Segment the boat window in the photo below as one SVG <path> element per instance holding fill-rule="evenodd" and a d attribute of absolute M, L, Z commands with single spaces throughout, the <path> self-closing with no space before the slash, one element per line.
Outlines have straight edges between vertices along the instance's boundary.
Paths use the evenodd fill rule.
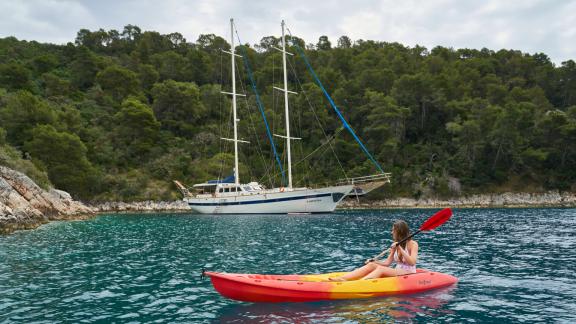
<path fill-rule="evenodd" d="M 224 192 L 223 188 L 219 188 L 218 192 L 220 193 Z"/>
<path fill-rule="evenodd" d="M 230 192 L 230 188 L 224 188 L 224 192 Z"/>
<path fill-rule="evenodd" d="M 232 192 L 236 192 L 236 187 L 231 187 L 230 190 Z"/>
<path fill-rule="evenodd" d="M 251 191 L 251 190 L 250 186 L 244 186 L 243 189 L 245 191 Z"/>
<path fill-rule="evenodd" d="M 342 193 L 332 193 L 333 202 L 337 203 L 338 202 L 346 195 Z"/>

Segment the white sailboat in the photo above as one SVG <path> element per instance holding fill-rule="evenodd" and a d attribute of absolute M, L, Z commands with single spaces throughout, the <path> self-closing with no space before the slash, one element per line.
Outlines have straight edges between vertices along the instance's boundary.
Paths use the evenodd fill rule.
<path fill-rule="evenodd" d="M 274 88 L 284 93 L 286 135 L 274 135 L 286 139 L 287 166 L 288 182 L 286 187 L 268 189 L 256 182 L 242 184 L 239 177 L 238 144 L 247 142 L 238 139 L 238 124 L 236 98 L 242 94 L 236 93 L 235 64 L 235 57 L 239 55 L 234 52 L 234 28 L 233 19 L 231 19 L 231 51 L 226 53 L 231 54 L 232 93 L 224 93 L 232 97 L 233 123 L 233 139 L 223 139 L 234 142 L 234 175 L 222 180 L 213 180 L 195 185 L 191 188 L 192 192 L 179 182 L 174 181 L 184 195 L 183 199 L 193 211 L 205 214 L 252 214 L 325 213 L 333 212 L 339 203 L 349 194 L 357 194 L 360 190 L 369 191 L 388 182 L 390 174 L 386 173 L 354 179 L 348 179 L 333 186 L 318 188 L 294 187 L 292 180 L 291 141 L 298 138 L 291 137 L 290 130 L 288 93 L 294 93 L 288 90 L 286 66 L 286 52 L 285 25 L 282 20 L 282 49 L 276 49 L 282 52 L 284 77 L 284 88 Z"/>

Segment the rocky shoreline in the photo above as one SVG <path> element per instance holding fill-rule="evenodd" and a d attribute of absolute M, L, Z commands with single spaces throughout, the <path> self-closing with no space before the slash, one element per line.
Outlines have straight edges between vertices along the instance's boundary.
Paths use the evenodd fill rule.
<path fill-rule="evenodd" d="M 95 212 L 102 213 L 118 213 L 141 212 L 189 212 L 190 210 L 187 204 L 180 200 L 178 201 L 152 201 L 128 202 L 108 202 L 93 204 L 90 206 Z"/>
<path fill-rule="evenodd" d="M 376 201 L 365 201 L 353 199 L 349 199 L 339 206 L 343 209 L 352 209 L 356 208 L 365 209 L 392 208 L 442 208 L 446 207 L 461 208 L 510 208 L 533 207 L 576 207 L 576 193 L 552 191 L 541 193 L 512 193 L 512 192 L 493 194 L 478 194 L 446 199 L 439 199 L 425 198 L 421 199 L 403 198 L 394 198 Z"/>
<path fill-rule="evenodd" d="M 394 208 L 441 208 L 445 207 L 464 208 L 504 208 L 527 207 L 576 207 L 576 193 L 552 191 L 543 193 L 517 193 L 481 194 L 465 196 L 447 199 L 434 199 L 428 198 L 422 199 L 400 198 L 396 198 L 374 201 L 368 201 L 360 199 L 359 203 L 356 199 L 347 199 L 337 208 L 342 209 L 352 209 L 356 208 L 363 209 Z M 189 212 L 190 210 L 186 204 L 182 201 L 144 201 L 140 202 L 108 202 L 92 205 L 93 210 L 100 213 L 150 212 Z"/>
<path fill-rule="evenodd" d="M 27 176 L 22 173 L 0 165 L 0 234 L 10 233 L 16 230 L 25 229 L 32 229 L 50 221 L 59 220 L 85 219 L 95 215 L 94 211 L 80 202 L 74 201 L 68 193 L 55 189 L 45 190 L 41 188 Z"/>
<path fill-rule="evenodd" d="M 7 233 L 22 229 L 32 229 L 42 224 L 55 220 L 62 220 L 85 219 L 101 213 L 160 212 L 190 212 L 188 206 L 181 200 L 175 201 L 108 202 L 87 205 L 73 200 L 68 193 L 55 189 L 45 190 L 40 187 L 24 174 L 0 165 L 0 234 Z M 425 198 L 421 199 L 401 198 L 394 198 L 375 201 L 348 199 L 339 206 L 340 209 L 416 208 L 441 208 L 445 207 L 464 208 L 540 207 L 576 207 L 576 193 L 553 191 L 541 193 L 507 193 L 470 195 L 447 199 L 437 199 Z"/>

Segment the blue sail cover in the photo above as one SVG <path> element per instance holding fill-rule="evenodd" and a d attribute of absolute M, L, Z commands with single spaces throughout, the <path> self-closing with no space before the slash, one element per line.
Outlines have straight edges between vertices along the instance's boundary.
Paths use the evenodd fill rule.
<path fill-rule="evenodd" d="M 233 174 L 221 180 L 211 180 L 207 181 L 208 184 L 212 184 L 227 183 L 233 183 L 235 182 L 235 178 L 234 174 Z"/>

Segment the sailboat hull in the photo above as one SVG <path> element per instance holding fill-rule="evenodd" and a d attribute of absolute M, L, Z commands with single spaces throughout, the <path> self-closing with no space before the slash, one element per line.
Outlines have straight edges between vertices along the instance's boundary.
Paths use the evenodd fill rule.
<path fill-rule="evenodd" d="M 268 191 L 256 193 L 224 197 L 190 198 L 185 198 L 184 200 L 194 212 L 205 214 L 277 214 L 300 213 L 329 213 L 334 211 L 338 204 L 352 189 L 351 185 L 337 186 L 318 189 L 311 189 L 305 188 L 282 191 Z"/>

